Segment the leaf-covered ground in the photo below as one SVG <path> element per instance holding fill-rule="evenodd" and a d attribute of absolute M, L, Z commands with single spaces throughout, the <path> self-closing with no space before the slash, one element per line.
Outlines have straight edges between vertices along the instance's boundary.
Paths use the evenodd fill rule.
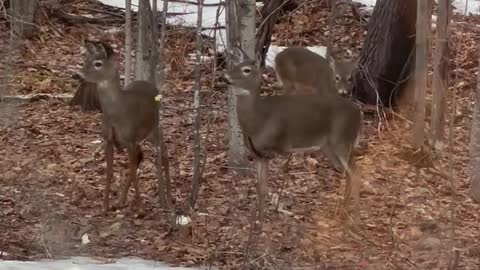
<path fill-rule="evenodd" d="M 166 217 L 157 203 L 153 148 L 147 143 L 144 147 L 146 157 L 140 172 L 142 195 L 148 215 L 140 219 L 127 210 L 100 216 L 105 166 L 103 153 L 93 155 L 100 144 L 100 113 L 86 113 L 68 106 L 64 101 L 51 99 L 15 105 L 3 103 L 0 110 L 0 259 L 20 259 L 25 260 L 76 255 L 94 256 L 107 259 L 125 256 L 136 256 L 185 265 L 214 265 L 224 269 L 239 269 L 244 264 L 253 269 L 290 269 L 303 266 L 307 269 L 446 269 L 448 262 L 458 254 L 458 269 L 478 269 L 480 260 L 479 231 L 479 207 L 468 198 L 468 148 L 473 92 L 476 82 L 479 30 L 472 26 L 480 22 L 479 18 L 455 15 L 451 30 L 452 60 L 449 105 L 456 110 L 446 118 L 453 122 L 447 133 L 450 143 L 439 156 L 415 153 L 409 144 L 411 123 L 400 116 L 379 120 L 374 114 L 366 118 L 362 143 L 364 147 L 358 159 L 362 171 L 361 210 L 361 230 L 353 230 L 334 217 L 335 207 L 342 197 L 344 179 L 327 161 L 317 164 L 296 156 L 290 165 L 288 174 L 278 169 L 284 158 L 272 161 L 269 186 L 272 195 L 279 194 L 285 180 L 280 202 L 282 211 L 270 210 L 261 236 L 256 236 L 258 247 L 245 259 L 251 228 L 250 217 L 255 206 L 254 172 L 248 177 L 234 177 L 228 173 L 226 158 L 226 96 L 223 89 L 210 88 L 212 78 L 211 63 L 204 65 L 204 87 L 202 93 L 202 144 L 207 150 L 207 164 L 197 206 L 192 216 L 192 225 L 169 231 Z M 85 38 L 105 39 L 114 42 L 123 59 L 123 42 L 122 25 L 67 24 L 42 9 L 38 35 L 22 44 L 18 52 L 3 58 L 0 70 L 8 72 L 11 83 L 1 89 L 10 94 L 41 93 L 74 93 L 78 84 L 69 77 L 82 61 L 81 40 Z M 193 163 L 192 121 L 193 117 L 193 66 L 188 55 L 194 52 L 194 30 L 182 27 L 168 27 L 167 58 L 169 70 L 168 85 L 165 95 L 165 136 L 169 152 L 175 202 L 179 209 L 184 207 L 190 191 Z M 281 45 L 315 45 L 326 41 L 328 10 L 314 1 L 289 15 L 276 26 L 275 43 Z M 361 49 L 367 26 L 355 20 L 347 8 L 338 20 L 333 35 L 339 48 Z M 92 9 L 107 9 L 89 1 L 64 6 L 69 12 L 78 13 L 85 7 Z M 8 39 L 6 26 L 0 23 L 0 51 L 5 52 Z M 126 162 L 125 154 L 117 154 L 121 161 L 115 163 L 117 185 Z M 81 235 L 89 235 L 90 243 L 82 246 Z M 212 42 L 206 40 L 204 52 L 210 51 Z M 331 184 L 324 187 L 321 177 Z M 207 133 L 207 121 L 212 127 Z M 268 84 L 276 80 L 269 77 Z"/>

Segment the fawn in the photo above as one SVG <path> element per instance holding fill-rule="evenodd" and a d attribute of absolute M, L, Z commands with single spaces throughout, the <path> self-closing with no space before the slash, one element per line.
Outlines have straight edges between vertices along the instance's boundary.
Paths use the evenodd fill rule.
<path fill-rule="evenodd" d="M 252 60 L 239 48 L 235 48 L 232 54 L 235 63 L 232 68 L 224 72 L 223 77 L 233 88 L 237 96 L 237 110 L 238 120 L 245 140 L 245 144 L 255 158 L 257 167 L 257 189 L 259 201 L 259 212 L 262 217 L 263 205 L 263 197 L 267 190 L 267 183 L 268 160 L 275 155 L 288 155 L 294 153 L 302 153 L 323 152 L 337 168 L 343 168 L 347 173 L 346 187 L 344 195 L 344 206 L 347 207 L 351 194 L 355 167 L 353 153 L 354 148 L 358 142 L 363 115 L 360 109 L 352 102 L 335 93 L 326 93 L 321 97 L 315 94 L 307 95 L 292 95 L 260 96 L 261 72 L 258 61 Z M 357 206 L 358 194 L 354 194 Z M 355 188 L 355 193 L 359 192 Z"/>
<path fill-rule="evenodd" d="M 87 54 L 83 67 L 78 71 L 77 75 L 86 81 L 97 84 L 97 89 L 102 111 L 103 120 L 102 125 L 102 135 L 105 141 L 106 176 L 103 207 L 106 212 L 110 209 L 110 198 L 111 183 L 113 176 L 113 169 L 114 147 L 121 151 L 126 148 L 128 153 L 129 165 L 129 178 L 121 190 L 119 201 L 119 207 L 124 206 L 129 189 L 132 182 L 135 192 L 135 203 L 140 203 L 140 198 L 137 174 L 137 170 L 144 157 L 139 144 L 150 134 L 155 134 L 159 119 L 158 108 L 158 103 L 155 99 L 159 92 L 153 83 L 145 81 L 135 81 L 123 88 L 121 84 L 114 51 L 110 46 L 105 44 L 86 40 L 84 44 Z"/>
<path fill-rule="evenodd" d="M 337 92 L 341 95 L 347 95 L 350 91 L 352 85 L 351 78 L 352 72 L 357 68 L 356 59 L 344 60 L 338 60 L 331 56 L 328 60 L 320 55 L 305 48 L 299 47 L 289 47 L 278 53 L 275 59 L 275 69 L 278 81 L 283 85 L 283 89 L 288 93 L 297 92 L 304 90 L 315 90 L 320 93 L 327 92 Z"/>

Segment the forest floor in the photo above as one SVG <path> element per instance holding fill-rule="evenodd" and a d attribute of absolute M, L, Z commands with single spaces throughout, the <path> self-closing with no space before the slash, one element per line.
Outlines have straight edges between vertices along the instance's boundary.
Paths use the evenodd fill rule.
<path fill-rule="evenodd" d="M 362 174 L 360 231 L 351 229 L 334 216 L 334 211 L 343 194 L 344 178 L 327 160 L 318 164 L 295 155 L 287 173 L 280 171 L 281 157 L 271 161 L 269 191 L 278 195 L 285 180 L 280 202 L 284 211 L 269 211 L 256 249 L 246 252 L 251 229 L 250 217 L 256 201 L 254 176 L 240 177 L 229 175 L 226 156 L 227 144 L 226 99 L 225 90 L 211 88 L 213 75 L 210 63 L 204 65 L 202 100 L 202 144 L 207 154 L 207 164 L 196 207 L 191 214 L 192 224 L 186 228 L 170 230 L 166 216 L 157 203 L 154 151 L 151 145 L 145 144 L 145 160 L 140 169 L 141 188 L 147 214 L 140 218 L 127 209 L 101 216 L 103 183 L 105 168 L 103 153 L 93 155 L 100 144 L 100 113 L 84 112 L 60 99 L 43 99 L 21 104 L 3 104 L 0 109 L 0 259 L 29 260 L 70 256 L 89 256 L 106 259 L 133 256 L 169 262 L 175 265 L 212 265 L 225 269 L 239 269 L 245 264 L 250 269 L 360 269 L 446 269 L 449 260 L 457 261 L 459 269 L 476 269 L 480 266 L 479 207 L 468 197 L 468 145 L 478 62 L 480 30 L 469 26 L 480 24 L 480 17 L 455 15 L 451 31 L 451 77 L 449 91 L 449 106 L 447 138 L 449 142 L 442 153 L 435 155 L 415 152 L 409 143 L 411 122 L 401 117 L 380 118 L 367 114 L 361 143 L 364 147 L 358 158 Z M 83 61 L 82 39 L 106 39 L 114 43 L 122 61 L 124 38 L 120 23 L 109 25 L 67 23 L 42 11 L 38 35 L 24 43 L 18 53 L 0 63 L 0 71 L 8 70 L 11 78 L 7 94 L 49 93 L 74 93 L 78 84 L 70 77 Z M 193 65 L 188 56 L 194 52 L 195 30 L 183 27 L 169 27 L 166 54 L 169 67 L 168 84 L 164 99 L 166 108 L 164 122 L 166 142 L 169 152 L 175 202 L 181 210 L 189 195 L 193 168 Z M 307 46 L 325 44 L 329 10 L 313 2 L 286 16 L 275 27 L 274 44 Z M 355 21 L 348 8 L 338 20 L 333 34 L 338 47 L 360 50 L 366 33 L 366 24 Z M 64 7 L 71 12 L 78 12 L 80 4 L 95 9 L 107 9 L 91 1 L 78 2 Z M 8 30 L 0 23 L 0 52 L 7 52 Z M 115 163 L 115 178 L 119 179 L 126 162 L 125 154 L 116 154 L 122 161 Z M 88 235 L 90 244 L 82 244 L 81 235 Z M 328 178 L 329 186 L 325 187 L 319 177 Z M 206 53 L 213 42 L 204 42 Z M 267 86 L 276 80 L 270 75 Z M 318 167 L 322 168 L 320 175 L 316 173 Z"/>

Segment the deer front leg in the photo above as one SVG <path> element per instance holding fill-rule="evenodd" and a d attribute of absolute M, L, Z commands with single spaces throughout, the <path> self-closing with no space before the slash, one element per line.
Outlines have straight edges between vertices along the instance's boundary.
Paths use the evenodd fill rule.
<path fill-rule="evenodd" d="M 105 212 L 109 211 L 110 205 L 110 201 L 111 183 L 113 176 L 113 168 L 114 148 L 113 141 L 107 139 L 105 145 L 106 170 L 106 177 L 104 194 L 104 198 L 103 207 Z"/>
<path fill-rule="evenodd" d="M 260 222 L 263 222 L 264 217 L 265 205 L 265 197 L 268 192 L 268 160 L 266 159 L 261 158 L 257 158 L 256 162 L 257 178 L 256 176 L 257 180 L 258 212 L 258 218 Z"/>

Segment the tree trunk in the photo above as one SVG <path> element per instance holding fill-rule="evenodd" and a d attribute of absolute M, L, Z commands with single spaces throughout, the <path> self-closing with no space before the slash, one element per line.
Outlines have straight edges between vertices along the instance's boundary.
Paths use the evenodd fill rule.
<path fill-rule="evenodd" d="M 254 60 L 255 48 L 255 0 L 243 1 L 237 0 L 226 1 L 226 11 L 227 45 L 230 50 L 235 46 L 239 46 Z M 243 140 L 243 136 L 239 126 L 236 108 L 237 98 L 234 89 L 230 86 L 228 91 L 229 143 L 229 166 L 231 171 L 243 175 L 247 173 L 248 164 L 246 149 Z M 227 57 L 227 65 L 229 69 L 233 63 L 231 57 Z"/>
<path fill-rule="evenodd" d="M 194 158 L 193 171 L 194 169 L 192 180 L 192 190 L 189 202 L 192 209 L 194 208 L 198 194 L 201 180 L 203 176 L 204 167 L 206 159 L 206 153 L 202 150 L 200 129 L 201 123 L 201 112 L 200 107 L 202 83 L 201 80 L 201 75 L 202 59 L 201 59 L 203 39 L 202 38 L 202 29 L 203 7 L 203 0 L 197 0 L 198 9 L 197 16 L 196 41 L 195 44 L 196 48 L 195 78 L 194 103 L 193 139 Z"/>
<path fill-rule="evenodd" d="M 262 68 L 265 64 L 265 61 L 267 53 L 269 49 L 270 44 L 274 26 L 280 16 L 282 11 L 284 12 L 292 10 L 298 6 L 297 2 L 290 0 L 265 0 L 263 6 L 261 10 L 261 22 L 257 32 L 256 39 L 256 49 L 255 47 L 256 54 L 260 56 Z"/>
<path fill-rule="evenodd" d="M 161 97 L 159 104 L 158 140 L 156 142 L 157 167 L 160 203 L 165 202 L 167 203 L 165 205 L 168 211 L 172 209 L 172 201 L 171 180 L 169 170 L 169 156 L 164 139 L 163 132 L 163 100 Z M 164 71 L 165 63 L 164 51 L 166 40 L 166 28 L 167 24 L 166 20 L 166 16 L 168 9 L 168 0 L 163 0 L 163 15 L 161 18 L 161 24 L 160 41 L 158 51 L 156 52 L 157 60 L 156 81 L 158 82 L 159 96 L 163 97 L 163 89 L 166 84 L 165 69 Z M 158 20 L 154 17 L 153 27 L 156 27 Z M 157 37 L 157 29 L 155 28 L 154 36 Z M 153 8 L 155 16 L 157 13 L 157 9 Z M 170 221 L 175 225 L 175 218 Z M 154 47 L 157 48 L 157 42 L 155 42 Z M 153 39 L 157 41 L 158 37 Z M 175 217 L 175 214 L 172 216 Z"/>
<path fill-rule="evenodd" d="M 152 68 L 150 64 L 150 59 L 154 57 L 152 47 L 152 36 L 150 31 L 152 31 L 152 13 L 149 0 L 139 0 L 138 17 L 138 25 L 137 29 L 138 33 L 137 40 L 135 64 L 135 80 L 144 80 L 149 81 L 155 84 L 156 78 L 156 74 L 152 73 Z"/>
<path fill-rule="evenodd" d="M 34 19 L 37 6 L 37 0 L 10 0 L 11 14 L 11 38 L 13 42 L 21 39 L 30 38 L 33 34 L 35 30 Z"/>
<path fill-rule="evenodd" d="M 406 81 L 409 76 L 413 66 L 413 59 L 415 39 L 416 5 L 417 0 L 377 0 L 372 16 L 369 22 L 366 41 L 360 54 L 359 63 L 359 69 L 354 73 L 353 88 L 352 93 L 354 98 L 366 104 L 389 106 L 394 105 L 395 101 L 403 91 Z"/>
<path fill-rule="evenodd" d="M 472 123 L 471 131 L 470 144 L 470 180 L 471 184 L 470 191 L 470 195 L 475 202 L 480 203 L 480 170 L 478 169 L 480 166 L 480 71 L 477 78 L 477 85 L 476 89 Z M 480 58 L 479 60 L 479 70 L 480 68 Z"/>
<path fill-rule="evenodd" d="M 72 99 L 69 104 L 72 106 L 79 105 L 83 111 L 96 111 L 94 110 L 102 111 L 98 96 L 96 83 L 89 83 L 84 80 L 79 78 L 80 84 L 75 93 Z"/>
<path fill-rule="evenodd" d="M 126 0 L 125 3 L 125 64 L 124 81 L 125 85 L 127 85 L 132 81 L 131 72 L 132 58 L 131 54 L 132 48 L 132 40 L 131 13 L 132 15 L 131 8 L 131 0 Z"/>
<path fill-rule="evenodd" d="M 428 67 L 428 33 L 430 29 L 430 22 L 429 15 L 431 15 L 429 11 L 429 5 L 427 1 L 421 0 L 417 6 L 416 40 L 415 79 L 415 109 L 413 133 L 413 142 L 415 147 L 419 148 L 424 144 L 425 128 L 425 113 L 426 99 L 425 94 L 427 85 Z"/>
<path fill-rule="evenodd" d="M 448 31 L 450 16 L 450 0 L 439 0 L 438 7 L 437 32 L 434 61 L 433 89 L 431 126 L 432 134 L 432 144 L 437 150 L 441 150 L 439 143 L 444 139 L 445 123 L 446 99 L 445 95 L 448 88 L 448 50 L 449 52 L 448 43 Z"/>

